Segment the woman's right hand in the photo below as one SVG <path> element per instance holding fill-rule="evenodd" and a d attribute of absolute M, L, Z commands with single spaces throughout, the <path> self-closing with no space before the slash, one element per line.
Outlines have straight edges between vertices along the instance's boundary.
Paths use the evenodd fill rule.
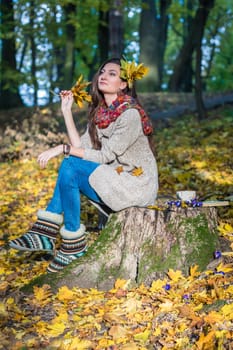
<path fill-rule="evenodd" d="M 74 101 L 73 94 L 71 91 L 72 90 L 63 90 L 60 92 L 61 100 L 61 108 L 63 112 L 69 110 L 71 110 L 71 108 L 73 104 Z"/>
<path fill-rule="evenodd" d="M 45 168 L 49 160 L 63 153 L 63 145 L 58 145 L 43 152 L 38 156 L 37 161 L 39 165 L 41 168 Z"/>

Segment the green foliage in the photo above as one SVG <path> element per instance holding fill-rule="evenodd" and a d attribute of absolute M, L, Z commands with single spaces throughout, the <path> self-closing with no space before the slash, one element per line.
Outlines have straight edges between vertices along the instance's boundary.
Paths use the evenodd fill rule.
<path fill-rule="evenodd" d="M 38 88 L 46 92 L 48 100 L 49 89 L 62 89 L 64 81 L 64 65 L 67 57 L 64 50 L 67 42 L 70 38 L 66 31 L 67 23 L 73 26 L 75 40 L 74 45 L 75 65 L 73 75 L 73 83 L 81 73 L 89 80 L 99 62 L 98 31 L 100 10 L 106 12 L 116 3 L 114 1 L 100 0 L 89 0 L 85 1 L 77 0 L 52 0 L 45 2 L 41 0 L 30 2 L 26 0 L 15 0 L 14 9 L 15 29 L 10 21 L 2 26 L 0 23 L 0 36 L 3 41 L 10 38 L 15 38 L 17 63 L 17 72 L 10 67 L 4 68 L 0 79 L 5 82 L 1 89 L 11 89 L 14 85 L 14 91 L 25 82 L 26 94 L 30 96 L 30 88 Z M 232 82 L 231 77 L 233 69 L 232 52 L 233 43 L 232 26 L 232 0 L 216 0 L 215 5 L 209 16 L 205 31 L 203 43 L 203 64 L 202 71 L 204 84 L 202 88 L 211 91 L 228 90 L 232 89 Z M 162 83 L 163 90 L 167 88 L 167 83 L 174 68 L 174 63 L 185 40 L 192 20 L 198 7 L 198 0 L 192 1 L 186 1 L 173 0 L 168 10 L 169 27 L 167 45 L 163 62 L 164 79 Z M 122 0 L 119 5 L 124 17 L 124 53 L 128 60 L 138 60 L 140 52 L 139 39 L 140 12 L 144 3 L 138 0 Z M 33 40 L 36 46 L 36 76 L 33 76 L 31 50 Z M 74 5 L 76 9 L 70 16 L 67 22 L 64 13 L 65 6 Z M 1 62 L 3 68 L 7 66 L 8 62 Z M 159 2 L 155 2 L 157 7 L 159 12 Z"/>

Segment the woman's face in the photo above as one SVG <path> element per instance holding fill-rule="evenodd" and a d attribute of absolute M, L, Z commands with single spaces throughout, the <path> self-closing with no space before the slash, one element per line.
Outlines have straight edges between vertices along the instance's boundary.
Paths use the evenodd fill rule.
<path fill-rule="evenodd" d="M 120 67 L 118 64 L 112 63 L 107 63 L 102 69 L 100 72 L 98 79 L 98 88 L 104 95 L 107 94 L 117 95 L 117 94 L 119 90 L 123 90 L 127 85 L 127 83 L 121 80 L 120 77 Z"/>

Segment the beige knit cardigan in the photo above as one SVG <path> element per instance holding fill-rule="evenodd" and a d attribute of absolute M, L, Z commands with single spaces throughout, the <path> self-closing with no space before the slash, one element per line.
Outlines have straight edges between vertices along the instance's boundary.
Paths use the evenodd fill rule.
<path fill-rule="evenodd" d="M 144 134 L 142 129 L 141 118 L 138 110 L 132 108 L 125 111 L 113 122 L 105 129 L 97 129 L 99 138 L 102 144 L 101 150 L 96 150 L 92 148 L 88 130 L 81 138 L 81 142 L 84 149 L 84 159 L 96 162 L 100 164 L 90 176 L 89 179 L 90 184 L 101 198 L 104 203 L 114 211 L 118 211 L 133 206 L 143 207 L 154 204 L 157 195 L 158 187 L 158 172 L 155 158 L 149 146 L 148 139 Z M 132 176 L 132 170 L 141 167 L 143 173 L 138 176 Z M 120 166 L 122 166 L 123 171 L 118 173 L 116 169 Z"/>

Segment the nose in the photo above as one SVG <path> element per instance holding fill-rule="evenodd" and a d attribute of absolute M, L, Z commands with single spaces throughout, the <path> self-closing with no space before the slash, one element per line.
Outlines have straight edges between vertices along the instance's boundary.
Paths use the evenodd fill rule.
<path fill-rule="evenodd" d="M 105 80 L 106 78 L 106 73 L 104 72 L 102 72 L 100 76 L 100 80 Z"/>

